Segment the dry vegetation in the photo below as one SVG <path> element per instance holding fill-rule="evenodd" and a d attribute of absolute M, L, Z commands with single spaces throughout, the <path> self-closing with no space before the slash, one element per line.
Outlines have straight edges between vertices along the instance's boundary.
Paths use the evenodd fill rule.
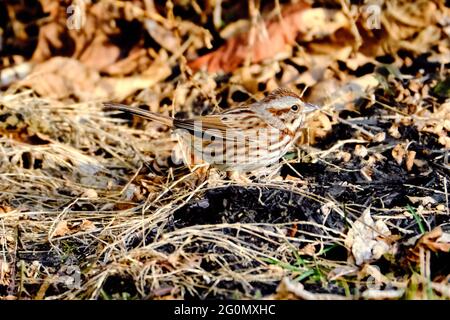
<path fill-rule="evenodd" d="M 442 1 L 269 1 L 115 1 L 10 1 L 0 3 L 0 182 L 0 299 L 172 299 L 176 298 L 363 299 L 450 299 L 449 133 L 450 129 L 450 8 Z M 243 186 L 219 171 L 202 166 L 189 169 L 170 158 L 177 142 L 166 127 L 103 109 L 101 102 L 113 100 L 180 117 L 211 113 L 260 98 L 278 86 L 290 87 L 324 108 L 312 116 L 301 140 L 271 175 Z M 73 29 L 77 21 L 72 14 L 82 13 L 81 29 Z"/>

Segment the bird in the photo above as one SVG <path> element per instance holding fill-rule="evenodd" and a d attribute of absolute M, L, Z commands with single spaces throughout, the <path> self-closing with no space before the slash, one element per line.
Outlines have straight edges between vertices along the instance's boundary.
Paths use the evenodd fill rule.
<path fill-rule="evenodd" d="M 180 139 L 185 154 L 191 156 L 191 162 L 200 160 L 220 170 L 238 172 L 249 172 L 270 166 L 278 162 L 288 151 L 301 133 L 300 129 L 304 126 L 306 116 L 320 107 L 303 101 L 299 95 L 286 88 L 278 88 L 259 101 L 240 107 L 232 108 L 221 113 L 195 117 L 188 119 L 177 119 L 157 113 L 116 103 L 103 103 L 108 110 L 117 110 L 132 114 L 167 126 L 173 129 Z"/>

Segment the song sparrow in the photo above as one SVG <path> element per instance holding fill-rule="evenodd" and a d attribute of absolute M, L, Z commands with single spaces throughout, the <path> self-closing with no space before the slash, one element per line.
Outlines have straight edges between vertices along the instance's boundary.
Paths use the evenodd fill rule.
<path fill-rule="evenodd" d="M 255 170 L 275 163 L 285 154 L 300 134 L 300 128 L 305 120 L 306 114 L 319 108 L 309 103 L 303 102 L 297 94 L 287 89 L 281 88 L 274 91 L 262 100 L 244 107 L 234 108 L 219 114 L 195 117 L 191 119 L 175 119 L 156 113 L 119 104 L 105 103 L 106 108 L 128 112 L 141 117 L 158 122 L 173 128 L 180 138 L 185 151 L 189 155 L 202 160 L 222 170 L 244 172 Z"/>

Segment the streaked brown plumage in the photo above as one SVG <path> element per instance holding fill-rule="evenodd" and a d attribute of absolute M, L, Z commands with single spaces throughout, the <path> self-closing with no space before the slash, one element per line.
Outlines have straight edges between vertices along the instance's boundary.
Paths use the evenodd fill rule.
<path fill-rule="evenodd" d="M 200 116 L 185 120 L 175 119 L 155 113 L 118 104 L 106 103 L 107 108 L 124 111 L 171 127 L 178 133 L 185 148 L 198 159 L 201 159 L 212 165 L 224 170 L 242 172 L 255 170 L 277 162 L 288 150 L 299 135 L 299 129 L 303 123 L 307 113 L 316 110 L 316 106 L 303 102 L 298 95 L 287 89 L 277 89 L 262 100 L 244 107 L 231 109 L 220 114 Z"/>

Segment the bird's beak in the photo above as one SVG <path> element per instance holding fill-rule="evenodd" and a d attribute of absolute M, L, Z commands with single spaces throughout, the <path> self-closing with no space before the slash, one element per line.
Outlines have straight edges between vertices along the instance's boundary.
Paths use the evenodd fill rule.
<path fill-rule="evenodd" d="M 303 112 L 305 113 L 309 113 L 320 109 L 320 107 L 310 103 L 306 103 L 306 101 L 303 105 Z"/>

